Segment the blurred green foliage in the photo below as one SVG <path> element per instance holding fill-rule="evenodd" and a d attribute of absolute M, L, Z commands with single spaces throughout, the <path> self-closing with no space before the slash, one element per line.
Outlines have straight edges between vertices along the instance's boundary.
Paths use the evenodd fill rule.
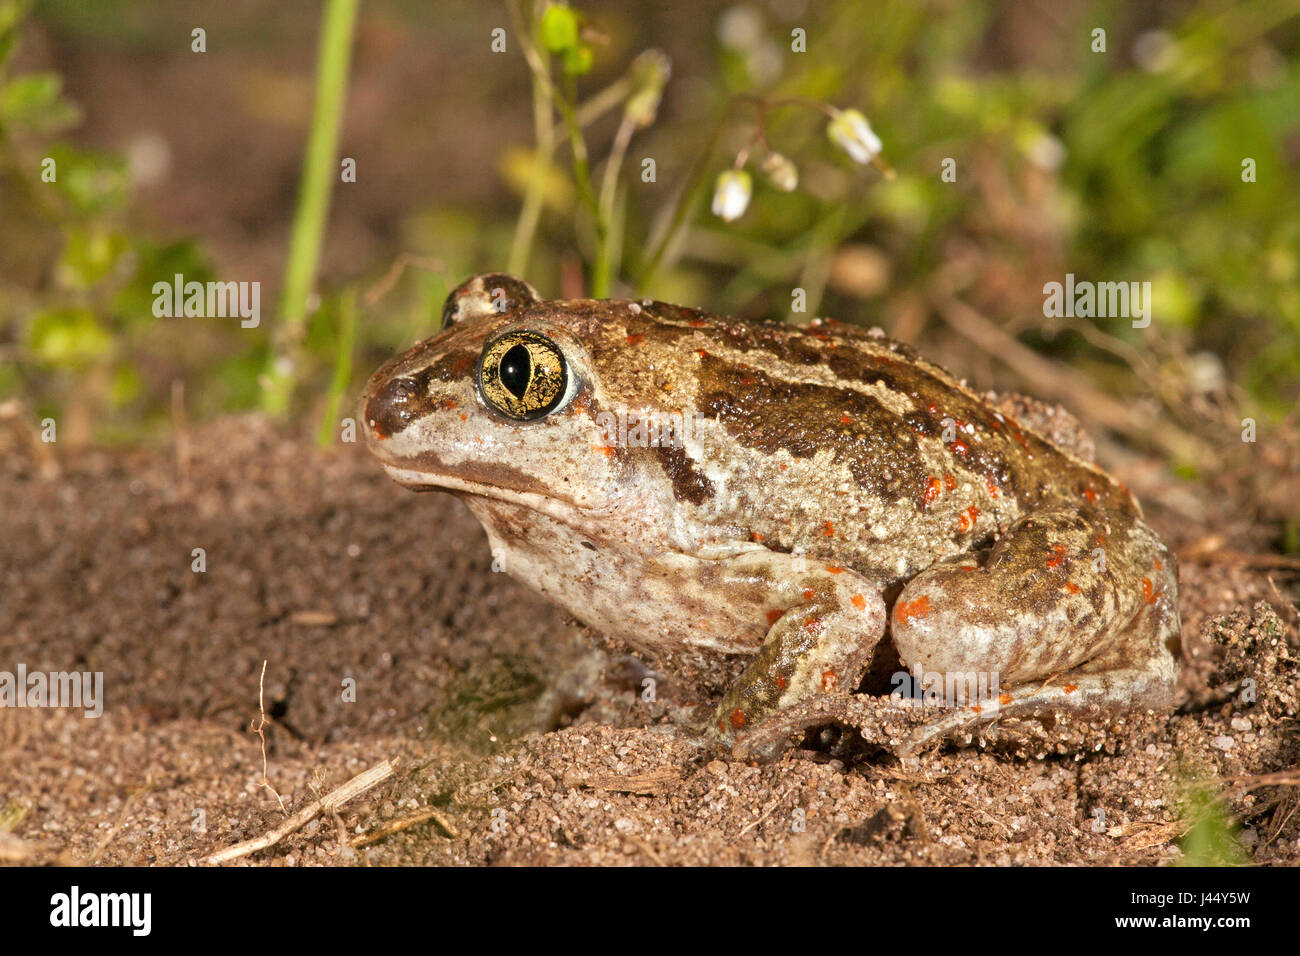
<path fill-rule="evenodd" d="M 1238 840 L 1239 827 L 1226 811 L 1221 797 L 1208 780 L 1190 780 L 1183 783 L 1183 793 L 1178 805 L 1180 818 L 1188 829 L 1180 841 L 1182 856 L 1177 865 L 1190 867 L 1223 866 L 1239 866 L 1249 864 L 1249 855 Z"/>
<path fill-rule="evenodd" d="M 790 17 L 760 4 L 703 5 L 693 14 L 702 34 L 679 51 L 659 38 L 676 62 L 655 122 L 635 129 L 609 211 L 614 294 L 646 293 L 718 311 L 788 318 L 793 286 L 808 292 L 808 309 L 929 339 L 949 334 L 932 318 L 935 289 L 956 294 L 1021 341 L 1078 366 L 1107 393 L 1135 397 L 1154 391 L 1175 420 L 1211 391 L 1220 407 L 1235 401 L 1228 382 L 1244 385 L 1252 407 L 1225 416 L 1288 413 L 1300 398 L 1300 0 L 1204 0 L 1175 4 L 1078 3 L 1029 26 L 1016 3 L 936 0 L 874 4 L 826 0 Z M 200 281 L 216 277 L 198 238 L 159 245 L 130 227 L 131 189 L 123 162 L 66 144 L 78 116 L 53 74 L 6 69 L 26 2 L 0 0 L 0 185 L 6 202 L 0 236 L 0 398 L 17 393 L 42 412 L 76 412 L 98 438 L 143 435 L 167 419 L 170 381 L 184 379 L 192 415 L 256 406 L 270 310 L 255 335 L 153 319 L 150 284 L 178 272 Z M 352 332 L 339 297 L 355 296 L 358 312 L 350 394 L 389 351 L 432 333 L 447 288 L 473 272 L 503 267 L 511 248 L 519 202 L 532 182 L 542 190 L 527 276 L 547 295 L 570 290 L 576 267 L 589 279 L 603 248 L 590 204 L 580 202 L 566 134 L 555 135 L 553 157 L 538 152 L 533 131 L 518 127 L 500 140 L 501 204 L 468 204 L 449 183 L 436 203 L 410 211 L 386 260 L 361 265 L 349 279 L 327 282 L 308 331 L 297 411 L 312 421 L 342 403 L 338 369 Z M 635 92 L 627 76 L 644 43 L 641 6 L 591 2 L 554 14 L 545 2 L 524 4 L 546 49 L 561 52 L 556 76 L 575 83 L 577 115 L 623 81 L 623 101 Z M 689 193 L 680 240 L 652 276 L 650 260 L 677 196 L 696 173 L 707 184 L 753 142 L 760 115 L 765 143 L 798 166 L 801 186 L 786 194 L 756 174 L 754 200 L 734 224 L 710 216 L 708 188 Z M 1097 340 L 1044 320 L 1042 285 L 1067 273 L 1096 281 L 1152 281 L 1153 328 L 1136 331 L 1127 319 L 1096 319 Z M 863 111 L 882 140 L 894 180 L 855 165 L 825 137 L 826 116 L 816 109 L 770 105 L 792 99 Z M 583 119 L 593 182 L 601 183 L 622 110 L 615 107 Z M 128 44 L 142 43 L 140 7 L 105 2 L 85 29 L 109 38 L 115 14 Z M 398 3 L 385 8 L 389 17 L 468 16 L 461 7 Z M 46 0 L 37 12 L 64 26 L 77 20 L 78 4 Z M 384 296 L 367 296 L 401 253 L 412 261 Z M 491 89 L 505 60 L 484 55 L 481 76 L 459 79 Z M 57 163 L 57 183 L 40 182 L 42 158 Z M 656 159 L 657 181 L 642 182 L 640 163 Z M 1145 369 L 1125 359 L 1126 349 L 1153 360 Z M 955 182 L 941 178 L 945 159 L 955 160 Z M 1106 51 L 1094 51 L 1096 28 L 1106 29 Z M 1254 160 L 1254 182 L 1242 181 L 1245 159 Z M 804 31 L 807 52 L 795 51 L 795 30 Z M 486 23 L 507 22 L 494 5 Z"/>

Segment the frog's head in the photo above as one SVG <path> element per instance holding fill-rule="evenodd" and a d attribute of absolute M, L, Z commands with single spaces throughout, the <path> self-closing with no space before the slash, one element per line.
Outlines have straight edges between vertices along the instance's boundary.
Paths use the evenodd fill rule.
<path fill-rule="evenodd" d="M 611 490 L 617 483 L 616 464 L 601 447 L 593 427 L 591 404 L 599 385 L 590 350 L 590 332 L 601 302 L 544 302 L 524 280 L 501 274 L 486 274 L 468 280 L 448 295 L 441 332 L 385 364 L 373 375 L 362 398 L 362 415 L 369 447 L 395 481 L 417 490 L 442 490 L 513 503 L 562 517 L 556 511 L 600 513 L 611 507 Z"/>

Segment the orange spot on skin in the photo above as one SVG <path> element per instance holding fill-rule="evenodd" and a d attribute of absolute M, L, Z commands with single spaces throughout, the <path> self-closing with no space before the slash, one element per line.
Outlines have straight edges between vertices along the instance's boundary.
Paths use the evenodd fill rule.
<path fill-rule="evenodd" d="M 1105 533 L 1098 533 L 1095 539 L 1095 543 L 1100 547 L 1105 547 Z"/>
<path fill-rule="evenodd" d="M 1053 547 L 1053 556 L 1047 560 L 1047 568 L 1057 568 L 1063 566 L 1065 562 L 1065 546 L 1058 544 Z"/>
<path fill-rule="evenodd" d="M 745 376 L 739 379 L 739 384 L 746 387 L 754 385 L 758 379 L 752 376 Z"/>
<path fill-rule="evenodd" d="M 831 565 L 827 565 L 825 569 L 828 573 L 835 574 L 839 574 L 844 572 L 845 568 L 838 566 Z"/>
<path fill-rule="evenodd" d="M 1074 693 L 1077 689 L 1077 684 L 1072 683 L 1064 685 L 1063 689 L 1066 694 L 1070 694 Z"/>
<path fill-rule="evenodd" d="M 967 510 L 959 516 L 958 524 L 960 533 L 964 533 L 972 529 L 975 525 L 979 513 L 976 506 L 970 506 Z"/>
<path fill-rule="evenodd" d="M 602 454 L 607 457 L 612 457 L 614 453 L 614 449 L 612 446 L 604 445 L 593 445 L 592 449 Z"/>
<path fill-rule="evenodd" d="M 999 492 L 997 486 L 991 479 L 986 479 L 986 489 L 990 496 L 995 499 L 999 497 Z"/>
<path fill-rule="evenodd" d="M 815 636 L 820 634 L 824 629 L 825 625 L 821 619 L 817 617 L 809 617 L 804 622 L 803 626 L 810 634 Z"/>
<path fill-rule="evenodd" d="M 1157 559 L 1155 562 L 1155 566 L 1156 570 L 1163 570 L 1164 566 L 1161 560 Z"/>
<path fill-rule="evenodd" d="M 699 328 L 704 327 L 708 324 L 705 320 L 696 318 L 697 319 L 692 319 L 688 322 L 692 327 Z"/>
<path fill-rule="evenodd" d="M 785 677 L 779 675 L 776 679 L 776 684 L 778 689 L 782 690 L 786 689 L 788 683 Z"/>
<path fill-rule="evenodd" d="M 928 595 L 923 595 L 914 601 L 908 602 L 899 601 L 895 606 L 894 615 L 898 622 L 905 624 L 913 617 L 918 618 L 927 616 L 932 610 Z"/>
<path fill-rule="evenodd" d="M 780 470 L 784 471 L 788 469 L 788 464 L 784 463 L 780 465 Z"/>
<path fill-rule="evenodd" d="M 954 476 L 950 474 L 943 475 L 945 487 L 950 491 L 955 490 L 956 484 Z"/>
<path fill-rule="evenodd" d="M 1091 503 L 1097 501 L 1097 493 L 1091 488 L 1084 488 L 1082 493 L 1084 498 Z"/>
<path fill-rule="evenodd" d="M 851 602 L 855 608 L 861 611 L 866 609 L 866 600 L 862 594 L 854 594 L 851 598 Z"/>
<path fill-rule="evenodd" d="M 1155 604 L 1158 596 L 1154 589 L 1152 582 L 1149 578 L 1143 578 L 1142 585 L 1143 603 L 1149 605 Z"/>
<path fill-rule="evenodd" d="M 851 424 L 852 419 L 846 414 L 842 414 L 839 421 L 843 424 Z"/>
<path fill-rule="evenodd" d="M 742 709 L 736 708 L 730 716 L 730 722 L 733 728 L 737 730 L 743 728 L 746 722 L 746 718 Z"/>
<path fill-rule="evenodd" d="M 632 345 L 638 345 L 642 343 L 645 338 L 644 334 L 637 333 L 627 335 L 627 344 Z"/>
<path fill-rule="evenodd" d="M 827 520 L 824 525 L 823 535 L 827 537 L 834 537 L 835 532 L 833 523 Z"/>
<path fill-rule="evenodd" d="M 1004 692 L 1004 693 L 999 694 L 998 699 L 1000 705 L 1006 705 L 1012 702 L 1013 698 L 1010 694 Z"/>
<path fill-rule="evenodd" d="M 460 419 L 463 421 L 467 420 L 468 416 L 467 413 L 462 412 L 460 415 Z"/>
<path fill-rule="evenodd" d="M 697 349 L 696 354 L 702 358 L 708 357 L 710 353 L 704 349 Z"/>
<path fill-rule="evenodd" d="M 445 408 L 449 410 L 454 409 L 458 406 L 458 402 L 453 399 L 446 399 L 443 404 Z"/>
<path fill-rule="evenodd" d="M 773 609 L 766 612 L 766 618 L 769 626 L 774 625 L 783 616 L 784 612 L 780 609 Z"/>
<path fill-rule="evenodd" d="M 971 707 L 972 711 L 977 714 L 982 713 L 982 707 L 977 704 Z"/>
<path fill-rule="evenodd" d="M 803 589 L 802 594 L 803 600 L 810 601 L 815 597 L 815 590 L 809 587 Z"/>
<path fill-rule="evenodd" d="M 963 441 L 959 439 L 955 439 L 951 444 L 953 452 L 961 457 L 961 458 L 966 459 L 970 447 Z"/>
<path fill-rule="evenodd" d="M 926 406 L 927 411 L 932 415 L 938 415 L 939 411 L 938 407 L 933 403 L 931 403 Z"/>
<path fill-rule="evenodd" d="M 960 565 L 959 567 L 961 571 L 966 572 L 972 572 L 978 569 L 978 565 Z"/>
<path fill-rule="evenodd" d="M 823 672 L 822 679 L 822 688 L 823 692 L 830 692 L 834 690 L 838 682 L 838 676 L 832 671 Z"/>
<path fill-rule="evenodd" d="M 764 541 L 764 537 L 761 533 L 757 532 L 751 532 L 751 537 L 753 541 L 760 543 Z"/>
<path fill-rule="evenodd" d="M 931 477 L 922 498 L 923 507 L 927 509 L 938 496 L 941 489 L 941 485 L 940 480 L 936 477 Z"/>
<path fill-rule="evenodd" d="M 1078 585 L 1071 581 L 1067 581 L 1064 586 L 1066 591 L 1071 594 L 1077 594 L 1081 592 L 1081 589 Z"/>

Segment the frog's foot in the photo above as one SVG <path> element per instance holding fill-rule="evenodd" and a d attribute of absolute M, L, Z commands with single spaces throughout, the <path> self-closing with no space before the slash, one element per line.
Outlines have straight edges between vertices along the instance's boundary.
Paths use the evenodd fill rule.
<path fill-rule="evenodd" d="M 896 746 L 895 753 L 905 761 L 928 747 L 977 733 L 981 728 L 1003 719 L 1038 719 L 1049 725 L 1057 715 L 1069 714 L 1085 717 L 1099 717 L 1134 709 L 1166 710 L 1172 707 L 1176 674 L 1172 659 L 1154 655 L 1141 664 L 1092 673 L 1077 670 L 1061 675 L 1042 684 L 1021 686 L 971 706 L 963 706 L 916 728 Z"/>
<path fill-rule="evenodd" d="M 853 694 L 836 692 L 807 697 L 770 714 L 765 718 L 737 733 L 731 746 L 730 755 L 735 759 L 747 762 L 766 763 L 774 762 L 806 735 L 809 730 L 837 723 L 852 723 Z"/>
<path fill-rule="evenodd" d="M 1176 570 L 1172 555 L 1141 520 L 1129 514 L 1083 508 L 1033 513 L 1013 526 L 980 566 L 971 558 L 935 566 L 909 582 L 895 605 L 891 632 L 903 660 L 912 672 L 942 677 L 933 683 L 957 709 L 917 729 L 897 748 L 900 755 L 961 735 L 995 719 L 1067 713 L 1093 715 L 1136 709 L 1169 709 L 1174 702 L 1180 627 L 1176 599 Z"/>
<path fill-rule="evenodd" d="M 799 702 L 837 692 L 852 692 L 860 682 L 874 648 L 884 633 L 886 612 L 882 597 L 871 581 L 848 569 L 813 562 L 801 557 L 764 552 L 759 555 L 737 557 L 735 563 L 753 562 L 770 584 L 778 607 L 762 647 L 725 695 L 716 712 L 712 731 L 719 744 L 740 746 L 736 736 L 746 731 L 744 746 L 732 751 L 745 759 L 774 760 L 788 747 L 789 741 L 803 728 L 835 720 L 816 711 L 789 710 Z"/>

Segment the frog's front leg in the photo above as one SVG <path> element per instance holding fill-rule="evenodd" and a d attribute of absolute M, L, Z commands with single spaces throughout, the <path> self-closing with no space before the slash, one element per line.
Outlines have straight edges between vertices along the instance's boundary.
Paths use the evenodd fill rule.
<path fill-rule="evenodd" d="M 849 569 L 770 551 L 760 551 L 729 558 L 727 571 L 743 581 L 763 580 L 773 608 L 768 612 L 770 627 L 758 653 L 727 691 L 716 712 L 713 735 L 727 745 L 744 733 L 747 753 L 773 759 L 778 756 L 791 732 L 776 715 L 810 696 L 855 690 L 885 629 L 886 609 L 876 584 Z"/>
<path fill-rule="evenodd" d="M 1175 692 L 1180 627 L 1175 559 L 1149 527 L 1132 514 L 1091 508 L 1059 508 L 1032 513 L 1013 525 L 982 562 L 975 556 L 936 565 L 910 581 L 895 602 L 890 633 L 904 663 L 911 671 L 942 675 L 945 689 L 995 685 L 999 691 L 981 700 L 956 700 L 957 708 L 918 729 L 899 749 L 904 754 L 1001 717 L 1038 716 L 1055 711 L 1089 714 L 1171 706 Z"/>

